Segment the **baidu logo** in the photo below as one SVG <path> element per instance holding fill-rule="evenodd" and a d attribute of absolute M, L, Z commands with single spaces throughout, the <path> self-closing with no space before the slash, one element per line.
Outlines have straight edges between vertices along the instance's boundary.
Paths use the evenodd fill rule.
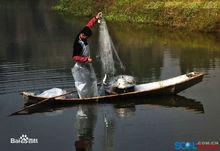
<path fill-rule="evenodd" d="M 34 138 L 28 138 L 28 136 L 24 134 L 22 134 L 19 138 L 15 139 L 17 138 L 12 138 L 10 139 L 10 143 L 15 144 L 20 144 L 18 143 L 23 144 L 33 144 L 38 143 L 38 139 Z"/>

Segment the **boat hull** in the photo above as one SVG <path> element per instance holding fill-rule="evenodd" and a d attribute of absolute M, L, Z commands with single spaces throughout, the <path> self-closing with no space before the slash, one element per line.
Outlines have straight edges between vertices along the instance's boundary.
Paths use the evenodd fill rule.
<path fill-rule="evenodd" d="M 136 86 L 136 90 L 133 92 L 129 92 L 125 93 L 108 95 L 89 98 L 82 98 L 84 99 L 76 98 L 66 98 L 62 97 L 58 98 L 50 99 L 50 103 L 62 103 L 66 104 L 70 103 L 70 104 L 74 103 L 78 104 L 99 103 L 103 103 L 115 101 L 121 101 L 134 98 L 139 98 L 156 96 L 173 95 L 174 95 L 198 83 L 202 81 L 204 74 L 205 73 L 196 72 L 192 72 L 187 74 L 173 78 L 157 82 L 139 85 Z M 33 103 L 41 101 L 49 98 L 43 97 L 39 97 L 29 92 L 22 92 L 21 94 L 24 98 L 26 100 L 30 103 Z"/>

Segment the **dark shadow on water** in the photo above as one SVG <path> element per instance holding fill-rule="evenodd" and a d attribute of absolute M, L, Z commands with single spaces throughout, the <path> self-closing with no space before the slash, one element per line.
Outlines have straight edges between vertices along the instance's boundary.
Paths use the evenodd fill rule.
<path fill-rule="evenodd" d="M 131 112 L 135 112 L 135 105 L 143 105 L 147 107 L 150 106 L 154 106 L 172 108 L 182 108 L 186 111 L 189 111 L 197 113 L 205 113 L 204 111 L 203 104 L 200 102 L 193 99 L 187 98 L 183 96 L 177 95 L 173 96 L 164 96 L 149 98 L 147 99 L 133 100 L 129 102 L 125 103 L 120 103 L 114 104 L 114 108 L 118 111 L 119 115 L 123 112 L 126 114 L 127 111 L 127 113 Z M 122 112 L 120 112 L 121 110 Z"/>
<path fill-rule="evenodd" d="M 125 100 L 127 101 L 123 100 L 117 101 L 117 103 L 110 103 L 113 105 L 116 112 L 119 116 L 121 115 L 123 111 L 125 115 L 126 113 L 127 112 L 135 112 L 135 106 L 138 105 L 157 106 L 171 108 L 184 108 L 185 111 L 190 111 L 198 113 L 204 113 L 204 110 L 203 105 L 201 102 L 188 98 L 178 95 L 174 95 L 176 96 L 166 96 L 154 97 L 145 99 L 141 99 L 135 100 L 136 99 Z M 57 104 L 49 103 L 51 104 L 46 104 L 38 105 L 34 107 L 29 109 L 24 112 L 16 114 L 17 115 L 28 115 L 38 113 L 53 112 L 58 110 L 62 110 L 68 108 L 83 106 L 92 105 L 90 104 L 82 104 L 84 105 L 76 104 L 70 104 L 72 103 L 64 104 Z M 95 106 L 104 104 L 106 103 L 100 103 L 98 104 L 92 104 Z M 24 105 L 25 108 L 28 105 Z"/>

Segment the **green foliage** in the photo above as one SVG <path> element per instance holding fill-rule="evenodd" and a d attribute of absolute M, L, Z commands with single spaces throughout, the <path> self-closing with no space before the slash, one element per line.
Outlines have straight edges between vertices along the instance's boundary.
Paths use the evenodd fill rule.
<path fill-rule="evenodd" d="M 74 15 L 77 16 L 87 16 L 91 15 L 92 11 L 92 7 L 93 5 L 92 1 L 88 0 L 59 0 L 59 1 L 56 6 L 53 7 L 53 9 L 61 12 L 61 13 Z"/>
<path fill-rule="evenodd" d="M 71 2 L 71 0 L 59 0 L 58 4 L 52 8 L 55 10 L 57 10 L 61 12 L 65 12 L 68 11 L 70 5 L 69 5 Z"/>
<path fill-rule="evenodd" d="M 145 23 L 157 25 L 166 26 L 179 29 L 187 29 L 191 31 L 203 31 L 210 32 L 219 30 L 218 23 L 220 23 L 220 2 L 217 0 L 208 1 L 204 0 L 190 0 L 192 1 L 184 0 L 134 0 L 111 0 L 107 1 L 103 0 L 99 0 L 94 1 L 90 0 L 59 0 L 58 4 L 54 8 L 66 14 L 70 14 L 78 16 L 90 16 L 95 14 L 99 10 L 104 11 L 105 16 L 107 20 L 112 21 L 122 22 L 137 23 Z"/>

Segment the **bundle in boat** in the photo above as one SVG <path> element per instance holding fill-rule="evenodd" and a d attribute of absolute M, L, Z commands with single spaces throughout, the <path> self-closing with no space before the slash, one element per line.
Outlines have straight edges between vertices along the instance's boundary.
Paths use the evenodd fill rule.
<path fill-rule="evenodd" d="M 117 76 L 110 80 L 109 85 L 109 91 L 111 92 L 120 94 L 123 93 L 131 92 L 135 91 L 135 88 L 136 82 L 134 77 L 127 75 L 121 75 Z"/>

